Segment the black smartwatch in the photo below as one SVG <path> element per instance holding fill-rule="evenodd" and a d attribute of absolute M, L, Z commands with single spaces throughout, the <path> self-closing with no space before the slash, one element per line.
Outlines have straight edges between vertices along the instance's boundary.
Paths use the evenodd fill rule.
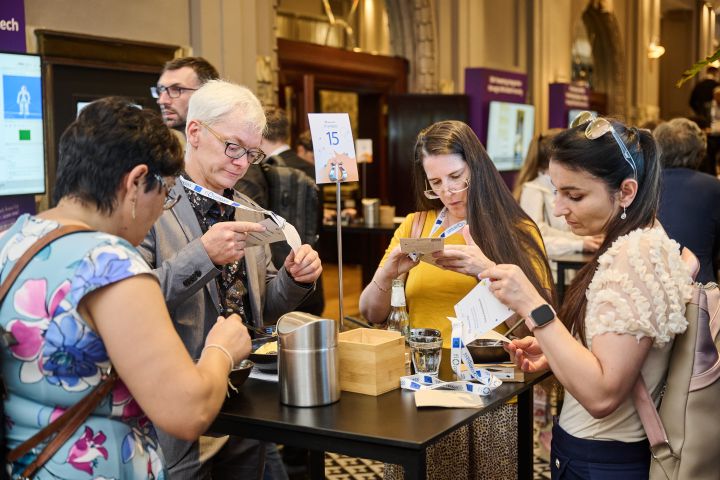
<path fill-rule="evenodd" d="M 556 317 L 556 313 L 551 306 L 547 304 L 543 304 L 532 311 L 529 316 L 535 328 L 540 328 L 546 325 L 552 321 Z"/>

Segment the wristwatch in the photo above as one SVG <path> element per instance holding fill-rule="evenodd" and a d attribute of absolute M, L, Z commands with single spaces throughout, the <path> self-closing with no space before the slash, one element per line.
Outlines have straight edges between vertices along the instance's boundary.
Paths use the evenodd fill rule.
<path fill-rule="evenodd" d="M 529 316 L 530 320 L 534 324 L 534 328 L 540 328 L 546 325 L 552 321 L 556 317 L 556 313 L 551 306 L 547 304 L 543 304 L 532 311 Z"/>

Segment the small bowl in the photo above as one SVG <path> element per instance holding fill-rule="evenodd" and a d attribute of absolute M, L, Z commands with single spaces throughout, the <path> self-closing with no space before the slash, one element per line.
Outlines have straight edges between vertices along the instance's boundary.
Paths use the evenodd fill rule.
<path fill-rule="evenodd" d="M 259 370 L 266 372 L 272 372 L 277 371 L 277 363 L 278 357 L 277 353 L 271 354 L 266 354 L 250 353 L 249 360 L 255 363 Z M 277 341 L 277 337 L 265 337 L 263 338 L 257 338 L 252 340 L 252 350 L 254 351 L 264 344 L 271 341 Z"/>
<path fill-rule="evenodd" d="M 477 339 L 466 345 L 475 363 L 481 364 L 488 363 L 500 363 L 510 361 L 509 354 L 504 349 L 501 341 L 486 339 Z"/>
<path fill-rule="evenodd" d="M 229 375 L 229 379 L 232 385 L 237 388 L 241 386 L 249 376 L 254 364 L 251 360 L 245 359 L 232 370 Z"/>

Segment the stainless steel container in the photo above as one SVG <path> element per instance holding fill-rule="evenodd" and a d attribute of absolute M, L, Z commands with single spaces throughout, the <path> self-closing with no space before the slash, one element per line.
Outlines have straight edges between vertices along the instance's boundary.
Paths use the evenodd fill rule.
<path fill-rule="evenodd" d="M 380 200 L 376 198 L 363 198 L 361 201 L 363 208 L 363 213 L 364 223 L 369 226 L 373 226 L 378 224 L 380 219 Z"/>
<path fill-rule="evenodd" d="M 326 405 L 338 401 L 340 396 L 338 338 L 337 324 L 334 320 L 324 319 L 302 312 L 290 312 L 279 319 L 277 323 L 278 343 L 278 369 L 280 389 L 280 399 L 283 404 L 292 406 L 305 407 Z"/>

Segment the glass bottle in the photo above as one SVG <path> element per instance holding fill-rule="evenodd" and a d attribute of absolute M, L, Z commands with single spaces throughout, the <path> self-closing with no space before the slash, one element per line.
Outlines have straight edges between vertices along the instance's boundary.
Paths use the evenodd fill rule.
<path fill-rule="evenodd" d="M 387 320 L 387 330 L 399 331 L 406 339 L 409 337 L 409 318 L 406 306 L 405 294 L 403 281 L 399 279 L 395 279 L 392 283 L 391 298 L 391 310 Z"/>

